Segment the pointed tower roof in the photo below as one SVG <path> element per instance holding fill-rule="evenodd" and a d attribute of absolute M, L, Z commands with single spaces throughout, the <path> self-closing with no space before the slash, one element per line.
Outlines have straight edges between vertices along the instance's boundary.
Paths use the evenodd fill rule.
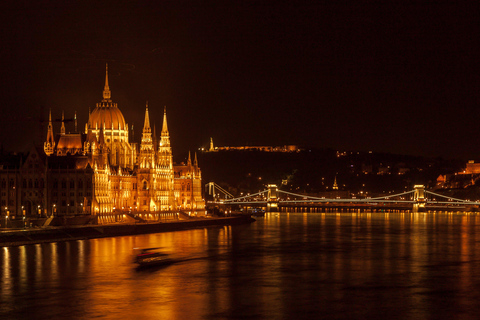
<path fill-rule="evenodd" d="M 49 122 L 48 126 L 47 139 L 45 143 L 44 144 L 44 150 L 47 155 L 49 155 L 53 154 L 55 144 L 53 132 L 52 118 L 51 115 L 51 110 L 50 108 L 49 117 Z"/>
<path fill-rule="evenodd" d="M 191 166 L 192 162 L 191 164 L 191 155 L 189 150 L 187 164 L 189 166 Z"/>
<path fill-rule="evenodd" d="M 162 136 L 164 135 L 168 135 L 167 117 L 166 114 L 166 105 L 164 108 L 164 113 L 162 129 Z"/>
<path fill-rule="evenodd" d="M 197 167 L 198 167 L 197 153 L 195 151 L 194 162 L 194 166 Z"/>
<path fill-rule="evenodd" d="M 65 134 L 65 130 L 64 117 L 64 111 L 62 111 L 62 121 L 61 130 L 61 134 L 63 135 Z"/>
<path fill-rule="evenodd" d="M 103 99 L 106 100 L 110 100 L 111 98 L 111 93 L 109 88 L 108 79 L 108 62 L 106 65 L 106 71 L 105 84 L 103 92 Z"/>
<path fill-rule="evenodd" d="M 151 132 L 149 117 L 148 108 L 148 102 L 147 100 L 146 105 L 145 118 L 143 132 Z"/>

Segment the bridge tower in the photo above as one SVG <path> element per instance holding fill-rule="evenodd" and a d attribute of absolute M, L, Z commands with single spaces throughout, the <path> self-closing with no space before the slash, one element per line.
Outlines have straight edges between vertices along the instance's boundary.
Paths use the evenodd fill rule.
<path fill-rule="evenodd" d="M 278 210 L 278 208 L 277 185 L 273 184 L 269 184 L 268 186 L 267 184 L 268 190 L 267 207 L 267 211 L 270 212 L 277 212 Z"/>
<path fill-rule="evenodd" d="M 425 198 L 425 189 L 424 185 L 415 185 L 414 188 L 414 199 L 413 199 L 415 202 L 413 206 L 413 211 L 416 212 L 420 212 L 425 210 L 426 199 Z"/>

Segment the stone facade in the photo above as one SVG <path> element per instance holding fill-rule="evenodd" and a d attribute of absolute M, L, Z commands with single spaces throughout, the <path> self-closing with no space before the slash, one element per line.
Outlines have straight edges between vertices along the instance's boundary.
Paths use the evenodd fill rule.
<path fill-rule="evenodd" d="M 90 114 L 84 132 L 66 133 L 63 114 L 60 133 L 54 134 L 50 112 L 47 136 L 42 152 L 34 147 L 27 156 L 16 156 L 0 165 L 0 200 L 3 215 L 18 216 L 53 216 L 96 215 L 100 224 L 124 220 L 127 215 L 140 217 L 147 220 L 160 220 L 161 213 L 187 211 L 189 215 L 204 214 L 205 204 L 201 194 L 201 172 L 195 157 L 195 163 L 174 165 L 165 109 L 162 130 L 159 141 L 151 131 L 148 104 L 145 111 L 145 120 L 140 144 L 131 142 L 129 136 L 129 127 L 116 103 L 112 102 L 107 69 L 102 100 Z M 77 127 L 75 115 L 75 132 Z"/>

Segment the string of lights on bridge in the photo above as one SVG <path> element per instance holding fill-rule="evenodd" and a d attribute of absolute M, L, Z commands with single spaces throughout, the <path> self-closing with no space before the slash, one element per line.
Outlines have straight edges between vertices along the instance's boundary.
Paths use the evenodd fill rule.
<path fill-rule="evenodd" d="M 333 198 L 317 197 L 303 194 L 299 194 L 281 190 L 275 187 L 275 198 L 269 197 L 269 193 L 273 192 L 271 188 L 252 194 L 248 194 L 240 197 L 235 197 L 224 189 L 212 182 L 206 185 L 209 187 L 210 193 L 214 195 L 214 199 L 213 203 L 220 204 L 237 204 L 241 205 L 256 204 L 266 204 L 273 201 L 279 204 L 323 203 L 409 203 L 413 204 L 421 202 L 427 204 L 469 205 L 479 205 L 480 202 L 450 197 L 426 190 L 422 186 L 415 186 L 417 189 L 421 187 L 422 193 L 421 199 L 419 199 L 415 189 L 408 191 L 396 194 L 377 197 L 367 197 L 362 199 L 354 198 Z M 226 197 L 222 200 L 218 199 L 220 195 L 214 191 L 219 190 Z M 286 195 L 286 198 L 280 198 L 281 194 Z M 438 198 L 447 200 L 435 200 Z"/>

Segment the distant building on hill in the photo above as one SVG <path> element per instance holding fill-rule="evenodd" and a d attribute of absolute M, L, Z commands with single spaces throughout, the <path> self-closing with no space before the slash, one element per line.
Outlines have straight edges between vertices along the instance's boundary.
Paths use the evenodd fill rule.
<path fill-rule="evenodd" d="M 239 150 L 242 151 L 252 151 L 273 152 L 298 152 L 302 150 L 295 145 L 273 146 L 241 146 L 233 147 L 229 146 L 219 147 L 214 147 L 213 138 L 210 138 L 210 144 L 208 149 L 202 148 L 199 150 L 206 152 L 229 151 Z"/>

